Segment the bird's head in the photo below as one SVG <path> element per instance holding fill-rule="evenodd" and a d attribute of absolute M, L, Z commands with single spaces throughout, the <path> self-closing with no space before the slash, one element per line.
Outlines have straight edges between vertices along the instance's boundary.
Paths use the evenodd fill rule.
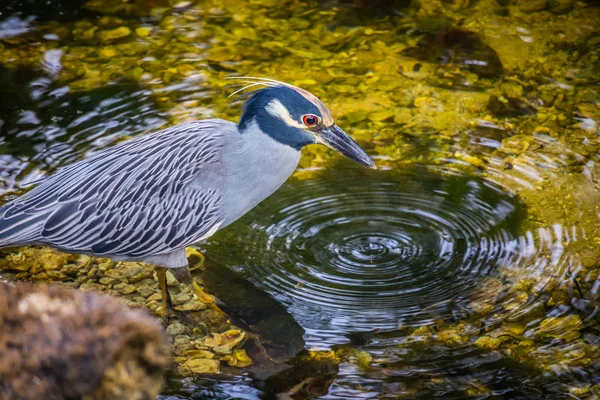
<path fill-rule="evenodd" d="M 242 132 L 254 123 L 265 133 L 281 143 L 288 145 L 299 150 L 305 145 L 319 143 L 327 146 L 355 161 L 372 168 L 376 168 L 375 163 L 358 145 L 354 140 L 335 124 L 330 112 L 318 98 L 307 91 L 297 87 L 277 81 L 261 78 L 240 78 L 251 84 L 246 87 L 263 85 L 267 87 L 251 92 L 244 105 L 244 110 L 239 125 Z"/>

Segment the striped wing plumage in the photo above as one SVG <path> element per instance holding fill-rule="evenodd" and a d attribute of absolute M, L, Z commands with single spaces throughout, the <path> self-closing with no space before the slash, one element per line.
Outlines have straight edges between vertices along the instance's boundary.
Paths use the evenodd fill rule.
<path fill-rule="evenodd" d="M 166 254 L 198 241 L 220 222 L 219 209 L 222 199 L 217 177 L 221 172 L 220 155 L 225 121 L 208 120 L 183 124 L 152 134 L 136 138 L 108 149 L 63 169 L 23 196 L 0 209 L 0 246 L 34 243 L 50 245 L 68 251 L 139 258 L 151 255 Z M 201 179 L 205 176 L 213 179 Z"/>

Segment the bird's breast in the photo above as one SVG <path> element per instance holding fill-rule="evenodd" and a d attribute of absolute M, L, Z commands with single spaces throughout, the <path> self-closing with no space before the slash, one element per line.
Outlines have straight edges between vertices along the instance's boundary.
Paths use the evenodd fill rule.
<path fill-rule="evenodd" d="M 279 142 L 260 131 L 255 124 L 224 148 L 225 186 L 223 201 L 222 217 L 224 222 L 221 228 L 235 221 L 273 193 L 292 175 L 300 160 L 300 151 Z"/>

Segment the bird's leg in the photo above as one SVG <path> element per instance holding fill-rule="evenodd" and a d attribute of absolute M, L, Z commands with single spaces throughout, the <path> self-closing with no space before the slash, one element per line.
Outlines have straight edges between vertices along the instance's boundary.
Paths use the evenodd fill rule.
<path fill-rule="evenodd" d="M 209 294 L 205 293 L 201 286 L 196 282 L 192 278 L 189 267 L 185 266 L 186 267 L 174 268 L 170 269 L 170 270 L 179 282 L 187 285 L 193 292 L 200 301 L 210 307 L 215 311 L 220 314 L 228 318 L 226 314 L 220 309 L 216 303 L 216 298 Z"/>
<path fill-rule="evenodd" d="M 154 267 L 155 273 L 156 273 L 162 296 L 162 305 L 164 313 L 168 314 L 168 312 L 173 310 L 171 298 L 168 291 L 166 274 L 167 268 L 161 267 Z"/>

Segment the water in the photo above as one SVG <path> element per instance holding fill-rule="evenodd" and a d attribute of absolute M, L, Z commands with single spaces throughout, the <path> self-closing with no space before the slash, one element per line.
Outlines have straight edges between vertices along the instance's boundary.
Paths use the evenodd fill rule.
<path fill-rule="evenodd" d="M 378 162 L 377 172 L 359 168 L 316 146 L 305 149 L 298 173 L 272 197 L 202 246 L 213 263 L 201 276 L 244 326 L 279 346 L 264 346 L 275 355 L 284 354 L 288 363 L 274 368 L 258 363 L 248 370 L 228 369 L 221 375 L 190 378 L 170 374 L 162 399 L 245 398 L 450 398 L 535 399 L 596 398 L 600 395 L 598 303 L 600 253 L 598 211 L 600 91 L 599 37 L 600 11 L 594 2 L 423 2 L 414 6 L 399 1 L 370 7 L 362 2 L 277 3 L 265 0 L 182 2 L 174 6 L 165 1 L 129 1 L 56 2 L 60 7 L 31 8 L 16 0 L 0 7 L 0 190 L 7 198 L 61 167 L 130 137 L 188 120 L 216 117 L 238 119 L 240 100 L 226 96 L 239 88 L 224 78 L 233 75 L 265 76 L 285 80 L 313 91 L 330 107 L 337 123 L 359 141 Z M 535 3 L 545 11 L 527 9 Z"/>
<path fill-rule="evenodd" d="M 153 103 L 149 91 L 131 82 L 117 82 L 113 85 L 82 93 L 71 93 L 68 86 L 57 84 L 46 74 L 33 70 L 4 68 L 0 66 L 0 103 L 0 118 L 3 122 L 0 126 L 3 152 L 0 157 L 4 179 L 1 184 L 6 190 L 26 185 L 39 179 L 61 166 L 78 160 L 114 143 L 120 138 L 157 129 L 166 122 Z"/>
<path fill-rule="evenodd" d="M 231 242 L 220 240 L 205 250 L 221 262 L 243 272 L 248 279 L 283 303 L 306 330 L 309 347 L 325 347 L 348 341 L 343 334 L 377 329 L 384 330 L 434 323 L 434 318 L 452 317 L 452 313 L 467 312 L 467 306 L 485 277 L 496 277 L 498 266 L 509 265 L 518 256 L 517 229 L 523 214 L 516 200 L 496 187 L 462 176 L 442 176 L 420 168 L 409 171 L 369 171 L 341 168 L 330 174 L 326 173 L 316 179 L 292 182 L 273 198 L 262 205 L 240 224 Z M 241 262 L 219 256 L 221 248 L 228 248 Z"/>
<path fill-rule="evenodd" d="M 552 294 L 546 287 L 554 274 L 565 271 L 575 261 L 566 255 L 563 243 L 577 240 L 578 229 L 565 230 L 560 226 L 541 228 L 535 234 L 525 228 L 526 211 L 518 199 L 490 182 L 458 174 L 442 174 L 433 166 L 373 171 L 351 168 L 345 163 L 313 179 L 292 181 L 237 224 L 235 229 L 221 234 L 204 247 L 209 255 L 238 272 L 283 304 L 305 330 L 306 348 L 322 350 L 348 348 L 369 354 L 374 361 L 365 369 L 353 355 L 340 368 L 327 391 L 317 394 L 325 398 L 384 398 L 388 397 L 447 398 L 560 398 L 570 384 L 597 374 L 598 364 L 594 362 L 589 368 L 561 371 L 560 376 L 542 374 L 527 362 L 518 363 L 496 351 L 484 351 L 474 343 L 483 331 L 514 343 L 514 352 L 525 361 L 531 349 L 520 344 L 540 334 L 538 324 L 542 318 L 570 316 L 575 309 L 567 306 L 547 307 L 543 305 Z M 528 297 L 514 286 L 528 281 L 538 286 Z M 581 356 L 586 353 L 582 342 L 569 344 L 568 354 Z M 580 315 L 594 319 L 595 303 L 580 306 Z M 551 339 L 541 352 L 556 351 L 566 344 Z M 567 335 L 577 328 L 558 325 L 555 329 Z M 516 270 L 520 283 L 512 275 Z"/>

